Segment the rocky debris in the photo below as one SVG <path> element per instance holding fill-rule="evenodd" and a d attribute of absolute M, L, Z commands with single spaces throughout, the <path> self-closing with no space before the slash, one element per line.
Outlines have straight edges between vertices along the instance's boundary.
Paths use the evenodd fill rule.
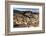
<path fill-rule="evenodd" d="M 38 26 L 39 22 L 39 13 L 30 13 L 32 12 L 28 13 L 20 14 L 22 13 L 15 13 L 17 14 L 13 16 L 14 23 L 17 23 L 15 24 L 13 25 L 25 26 L 30 26 L 28 27 L 33 26 L 35 27 Z"/>

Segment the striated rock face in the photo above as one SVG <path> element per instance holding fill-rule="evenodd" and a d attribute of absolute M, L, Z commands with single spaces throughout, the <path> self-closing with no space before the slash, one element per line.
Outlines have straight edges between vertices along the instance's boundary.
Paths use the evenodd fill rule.
<path fill-rule="evenodd" d="M 34 13 L 28 12 L 30 13 L 25 13 L 23 14 L 19 13 L 15 13 L 17 14 L 13 16 L 14 24 L 16 27 L 19 27 L 30 26 L 28 27 L 33 26 L 35 27 L 38 26 L 39 22 L 39 13 Z"/>

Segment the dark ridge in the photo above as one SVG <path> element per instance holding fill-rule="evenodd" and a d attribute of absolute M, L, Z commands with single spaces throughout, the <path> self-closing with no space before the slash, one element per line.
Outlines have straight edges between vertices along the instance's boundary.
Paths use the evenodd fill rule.
<path fill-rule="evenodd" d="M 13 13 L 25 13 L 23 11 L 15 10 L 13 10 Z"/>
<path fill-rule="evenodd" d="M 13 10 L 13 13 L 17 13 L 21 11 L 18 10 Z"/>
<path fill-rule="evenodd" d="M 26 11 L 25 11 L 13 10 L 14 15 L 16 13 L 24 14 L 27 13 L 38 14 L 38 12 Z"/>

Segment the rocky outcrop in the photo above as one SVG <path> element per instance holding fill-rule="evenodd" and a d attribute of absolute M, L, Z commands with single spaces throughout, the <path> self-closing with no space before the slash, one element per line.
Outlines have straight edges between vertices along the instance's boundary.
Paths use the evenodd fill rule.
<path fill-rule="evenodd" d="M 30 11 L 25 12 L 27 11 L 20 11 L 25 13 L 20 13 L 20 12 L 15 14 L 13 17 L 14 22 L 14 26 L 17 27 L 24 27 L 29 26 L 27 27 L 34 26 L 34 27 L 38 26 L 39 22 L 39 13 L 34 13 Z"/>

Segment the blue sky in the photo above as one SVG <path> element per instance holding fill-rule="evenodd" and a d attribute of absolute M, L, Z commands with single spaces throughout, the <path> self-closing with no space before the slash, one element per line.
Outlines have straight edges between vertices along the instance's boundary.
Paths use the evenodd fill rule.
<path fill-rule="evenodd" d="M 25 11 L 28 11 L 39 12 L 39 9 L 37 8 L 13 8 L 13 10 Z"/>

